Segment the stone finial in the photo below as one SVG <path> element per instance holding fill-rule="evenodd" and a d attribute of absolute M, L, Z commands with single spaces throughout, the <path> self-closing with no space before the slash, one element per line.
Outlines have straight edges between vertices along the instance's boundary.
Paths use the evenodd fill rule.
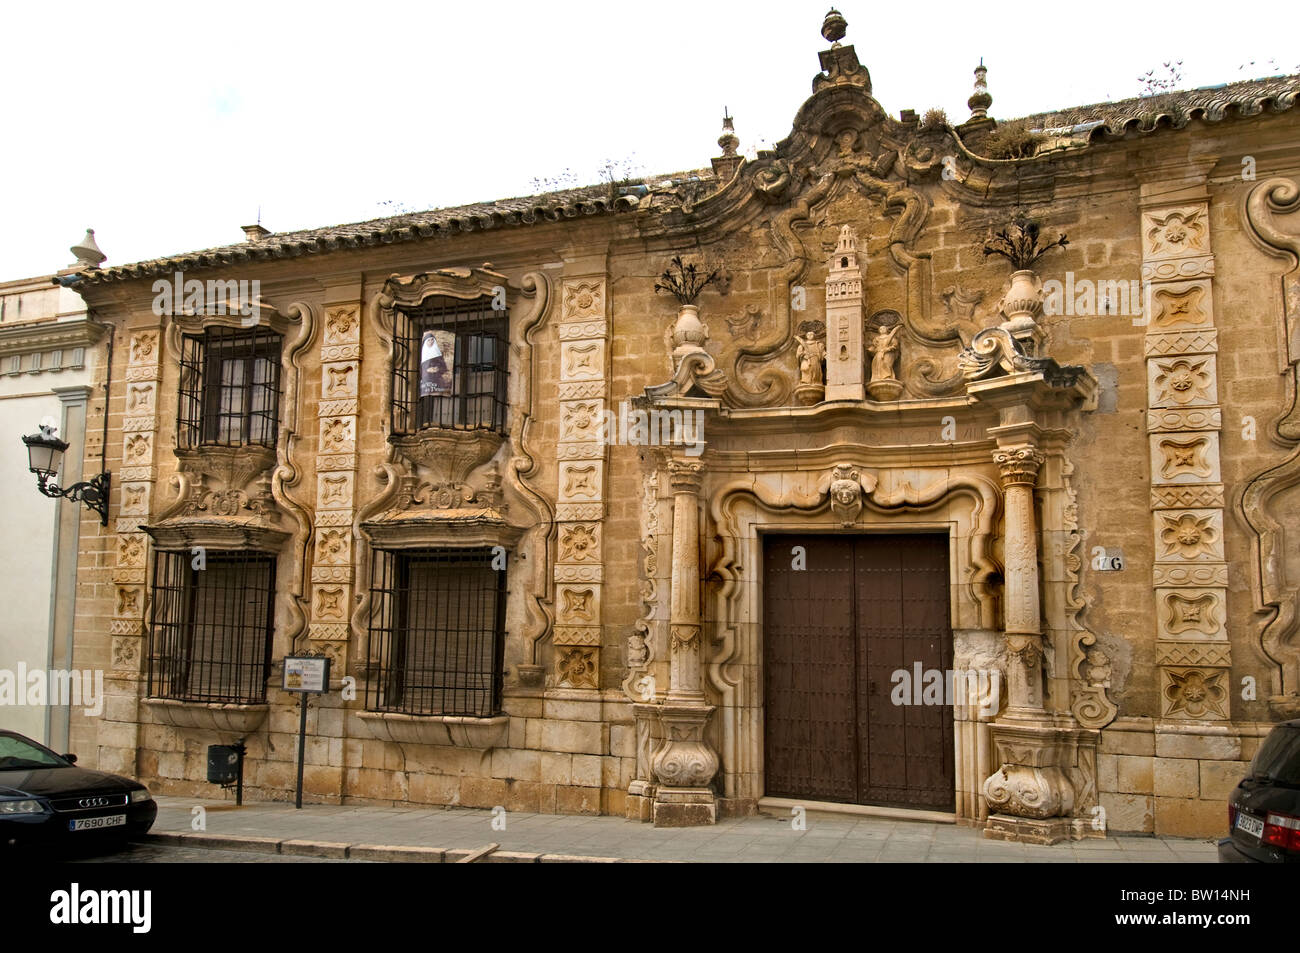
<path fill-rule="evenodd" d="M 827 13 L 820 32 L 824 38 L 832 43 L 832 48 L 840 47 L 839 41 L 846 35 L 847 22 L 837 9 L 832 8 Z"/>
<path fill-rule="evenodd" d="M 76 256 L 75 267 L 82 268 L 97 268 L 106 260 L 106 256 L 100 249 L 95 242 L 93 229 L 87 229 L 86 233 L 81 242 L 71 247 L 70 251 Z"/>
<path fill-rule="evenodd" d="M 723 156 L 728 157 L 736 155 L 739 142 L 734 130 L 733 117 L 729 116 L 725 107 L 722 128 L 722 133 L 717 141 L 719 146 L 723 149 Z"/>
<path fill-rule="evenodd" d="M 992 98 L 989 93 L 986 79 L 987 69 L 984 65 L 981 57 L 979 65 L 974 71 L 975 78 L 974 91 L 968 100 L 968 106 L 971 110 L 971 120 L 980 120 L 986 118 L 988 109 L 992 103 Z"/>
<path fill-rule="evenodd" d="M 261 241 L 273 233 L 259 224 L 241 226 L 246 241 L 250 243 L 255 243 Z"/>
<path fill-rule="evenodd" d="M 713 169 L 722 184 L 729 182 L 744 159 L 737 152 L 739 140 L 734 131 L 733 117 L 729 115 L 725 107 L 721 134 L 717 141 L 723 151 L 722 155 L 711 160 Z"/>

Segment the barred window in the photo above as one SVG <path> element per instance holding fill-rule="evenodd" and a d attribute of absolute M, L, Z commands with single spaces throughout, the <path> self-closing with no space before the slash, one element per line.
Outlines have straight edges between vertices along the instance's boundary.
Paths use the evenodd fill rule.
<path fill-rule="evenodd" d="M 367 709 L 427 715 L 491 716 L 500 713 L 504 638 L 505 569 L 493 569 L 493 550 L 486 548 L 406 551 L 374 550 L 371 575 L 370 676 L 367 688 Z"/>
<path fill-rule="evenodd" d="M 506 424 L 508 365 L 508 311 L 493 309 L 491 295 L 468 301 L 439 296 L 426 299 L 420 306 L 395 311 L 392 405 L 392 432 L 403 436 L 426 428 L 481 429 L 504 432 Z"/>
<path fill-rule="evenodd" d="M 275 594 L 275 558 L 242 552 L 208 552 L 200 559 L 187 553 L 157 552 L 154 564 L 148 658 L 148 696 L 202 702 L 265 703 L 273 630 L 273 602 Z"/>
<path fill-rule="evenodd" d="M 250 444 L 273 447 L 277 439 L 280 383 L 281 336 L 265 328 L 242 329 L 219 327 L 206 328 L 202 335 L 183 336 L 180 366 L 180 396 L 178 410 L 178 444 L 183 450 L 203 445 L 237 446 Z"/>

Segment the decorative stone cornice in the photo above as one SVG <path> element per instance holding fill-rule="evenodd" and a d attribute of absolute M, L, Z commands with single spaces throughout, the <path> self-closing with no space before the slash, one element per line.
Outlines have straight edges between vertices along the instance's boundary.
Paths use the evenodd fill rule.
<path fill-rule="evenodd" d="M 373 547 L 388 549 L 421 548 L 445 546 L 452 547 L 495 546 L 512 547 L 524 533 L 526 528 L 513 526 L 500 514 L 490 509 L 470 510 L 414 511 L 397 519 L 366 520 L 359 524 Z"/>
<path fill-rule="evenodd" d="M 141 530 L 151 536 L 157 549 L 161 551 L 188 551 L 193 548 L 200 547 L 216 550 L 244 550 L 277 554 L 290 533 L 253 523 L 213 517 L 200 519 L 178 518 L 150 526 L 142 526 Z"/>
<path fill-rule="evenodd" d="M 409 276 L 392 275 L 385 283 L 379 301 L 379 308 L 384 311 L 390 311 L 397 307 L 416 307 L 430 296 L 441 295 L 470 300 L 491 293 L 494 288 L 506 286 L 508 277 L 485 266 L 473 268 L 446 268 Z"/>
<path fill-rule="evenodd" d="M 64 348 L 89 347 L 101 340 L 105 332 L 103 327 L 86 319 L 72 321 L 41 321 L 12 325 L 0 326 L 0 357 Z"/>

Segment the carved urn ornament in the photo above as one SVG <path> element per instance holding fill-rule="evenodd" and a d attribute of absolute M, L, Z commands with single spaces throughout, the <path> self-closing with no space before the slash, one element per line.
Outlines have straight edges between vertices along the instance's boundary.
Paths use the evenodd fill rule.
<path fill-rule="evenodd" d="M 1036 321 L 1043 308 L 1044 295 L 1041 281 L 1031 267 L 1051 249 L 1068 245 L 1067 237 L 1063 233 L 1054 241 L 1040 245 L 1041 231 L 1037 222 L 1018 216 L 1012 223 L 997 232 L 983 244 L 984 256 L 997 255 L 1005 258 L 1015 267 L 1008 287 L 1000 304 L 1000 309 L 1005 319 L 1000 326 L 1020 343 L 1026 354 L 1036 356 L 1043 332 Z"/>
<path fill-rule="evenodd" d="M 655 291 L 670 293 L 678 300 L 680 306 L 677 319 L 669 334 L 674 374 L 686 355 L 705 352 L 705 343 L 710 339 L 707 327 L 699 318 L 699 310 L 695 302 L 706 286 L 719 281 L 719 269 L 714 269 L 706 275 L 694 263 L 686 265 L 680 256 L 674 256 L 669 267 L 655 284 Z"/>

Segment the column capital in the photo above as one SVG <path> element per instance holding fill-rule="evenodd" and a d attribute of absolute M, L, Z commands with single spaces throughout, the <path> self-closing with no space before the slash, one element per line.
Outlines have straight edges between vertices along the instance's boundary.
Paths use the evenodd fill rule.
<path fill-rule="evenodd" d="M 666 462 L 670 485 L 674 493 L 698 492 L 703 480 L 704 464 L 699 462 L 675 458 L 671 458 Z"/>
<path fill-rule="evenodd" d="M 1032 445 L 1008 448 L 1001 448 L 994 452 L 993 459 L 1000 471 L 1001 480 L 1004 487 L 1019 485 L 1027 485 L 1032 488 L 1036 483 L 1038 472 L 1046 457 Z"/>

